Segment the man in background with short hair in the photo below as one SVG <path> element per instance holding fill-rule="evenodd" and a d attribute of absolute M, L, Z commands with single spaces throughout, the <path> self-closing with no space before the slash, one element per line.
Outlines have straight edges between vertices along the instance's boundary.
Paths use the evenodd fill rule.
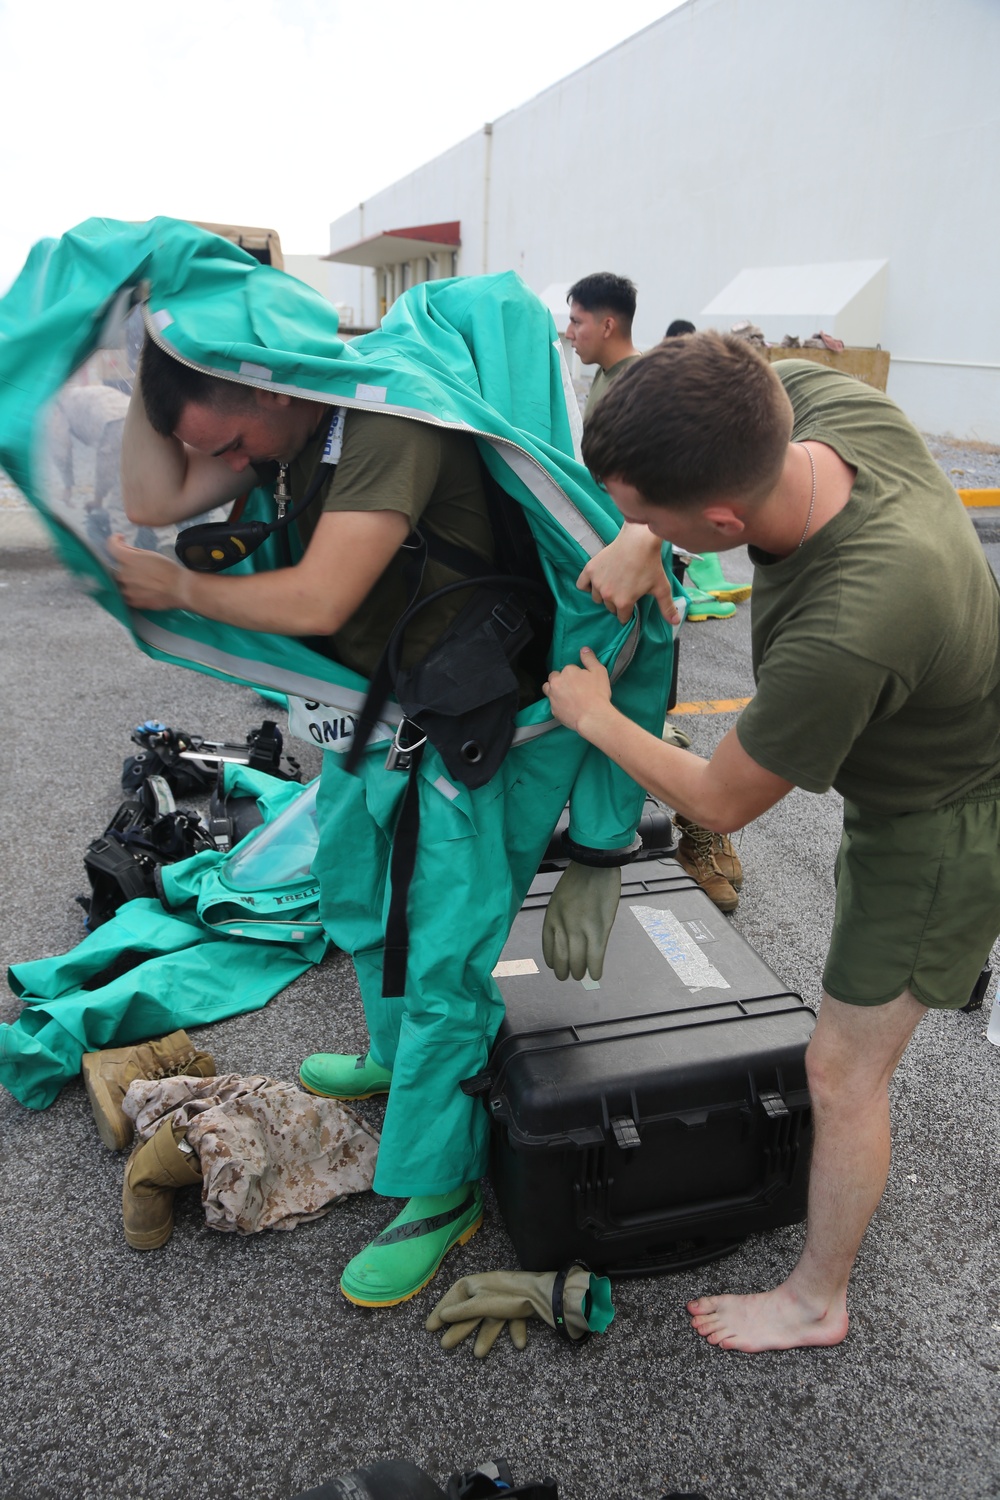
<path fill-rule="evenodd" d="M 591 385 L 584 413 L 585 420 L 615 379 L 632 363 L 642 355 L 632 342 L 632 326 L 636 305 L 637 290 L 631 279 L 608 272 L 597 272 L 579 279 L 568 291 L 569 317 L 566 336 L 583 364 L 597 364 L 599 368 Z"/>

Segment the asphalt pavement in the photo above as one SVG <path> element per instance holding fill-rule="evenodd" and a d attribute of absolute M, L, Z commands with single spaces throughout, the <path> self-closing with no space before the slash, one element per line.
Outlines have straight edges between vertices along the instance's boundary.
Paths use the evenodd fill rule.
<path fill-rule="evenodd" d="M 698 1292 L 765 1289 L 792 1268 L 802 1242 L 801 1225 L 749 1239 L 732 1257 L 698 1270 L 615 1283 L 616 1318 L 608 1334 L 572 1349 L 536 1323 L 521 1354 L 504 1339 L 483 1363 L 464 1347 L 447 1354 L 422 1324 L 438 1296 L 462 1273 L 513 1265 L 513 1250 L 491 1204 L 483 1228 L 414 1302 L 383 1312 L 352 1307 L 336 1290 L 342 1264 L 384 1225 L 395 1206 L 366 1194 L 293 1231 L 240 1239 L 208 1230 L 193 1192 L 179 1198 L 175 1234 L 161 1251 L 137 1254 L 124 1243 L 119 1209 L 123 1160 L 100 1144 L 81 1082 L 70 1083 L 48 1111 L 30 1111 L 0 1091 L 0 1267 L 5 1307 L 0 1329 L 0 1494 L 11 1500 L 210 1500 L 287 1500 L 305 1487 L 382 1457 L 408 1457 L 437 1479 L 489 1457 L 507 1457 L 520 1481 L 555 1475 L 564 1500 L 653 1500 L 667 1490 L 700 1491 L 711 1500 L 987 1500 L 1000 1494 L 1000 1447 L 996 1440 L 1000 1360 L 1000 1050 L 987 1044 L 987 1011 L 927 1016 L 891 1085 L 895 1151 L 888 1189 L 863 1245 L 851 1290 L 852 1331 L 840 1347 L 749 1356 L 712 1349 L 689 1330 L 683 1304 Z M 0 889 L 4 964 L 64 952 L 82 938 L 83 853 L 120 802 L 118 778 L 132 725 L 149 717 L 215 738 L 241 737 L 269 711 L 252 692 L 144 658 L 126 635 L 81 592 L 28 526 L 0 555 L 0 611 L 4 643 Z M 741 836 L 746 882 L 734 925 L 787 985 L 815 1005 L 833 906 L 832 868 L 839 827 L 839 799 L 795 792 Z M 336 953 L 259 1011 L 191 1031 L 222 1069 L 294 1079 L 301 1057 L 316 1049 L 364 1047 L 364 1023 L 350 961 Z M 751 692 L 746 604 L 732 620 L 687 627 L 679 667 L 682 703 L 746 698 Z M 733 712 L 678 716 L 704 754 L 734 722 Z M 726 569 L 748 579 L 746 556 L 732 553 Z M 13 1021 L 21 1006 L 5 992 L 0 1020 Z"/>

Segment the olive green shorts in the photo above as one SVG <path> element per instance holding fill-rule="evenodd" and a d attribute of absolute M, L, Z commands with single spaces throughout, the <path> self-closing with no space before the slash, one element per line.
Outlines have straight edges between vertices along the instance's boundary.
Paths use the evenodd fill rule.
<path fill-rule="evenodd" d="M 953 1009 L 965 1005 L 1000 930 L 1000 779 L 984 783 L 961 799 L 935 811 L 883 816 L 844 801 L 844 830 L 835 868 L 837 892 L 833 932 L 823 977 L 825 991 L 842 1002 L 861 1005 L 886 1004 L 908 989 L 927 1007 Z"/>

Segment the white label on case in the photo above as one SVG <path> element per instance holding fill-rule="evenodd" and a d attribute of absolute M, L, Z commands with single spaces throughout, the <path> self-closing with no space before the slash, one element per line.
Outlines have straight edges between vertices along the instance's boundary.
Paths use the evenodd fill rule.
<path fill-rule="evenodd" d="M 704 988 L 729 989 L 730 985 L 708 959 L 703 950 L 672 911 L 633 904 L 631 910 L 651 939 L 686 987 L 694 993 Z"/>
<path fill-rule="evenodd" d="M 690 920 L 685 924 L 688 930 L 699 944 L 715 941 L 715 935 L 699 920 Z"/>

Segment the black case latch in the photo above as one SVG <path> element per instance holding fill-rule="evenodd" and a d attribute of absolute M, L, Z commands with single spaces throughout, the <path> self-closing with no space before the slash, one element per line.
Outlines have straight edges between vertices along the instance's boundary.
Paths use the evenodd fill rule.
<path fill-rule="evenodd" d="M 623 1150 L 637 1149 L 641 1144 L 641 1140 L 634 1120 L 629 1116 L 611 1118 L 610 1124 L 618 1147 Z"/>
<path fill-rule="evenodd" d="M 788 1116 L 790 1112 L 782 1096 L 777 1091 L 759 1094 L 760 1103 L 768 1117 L 774 1119 Z"/>

